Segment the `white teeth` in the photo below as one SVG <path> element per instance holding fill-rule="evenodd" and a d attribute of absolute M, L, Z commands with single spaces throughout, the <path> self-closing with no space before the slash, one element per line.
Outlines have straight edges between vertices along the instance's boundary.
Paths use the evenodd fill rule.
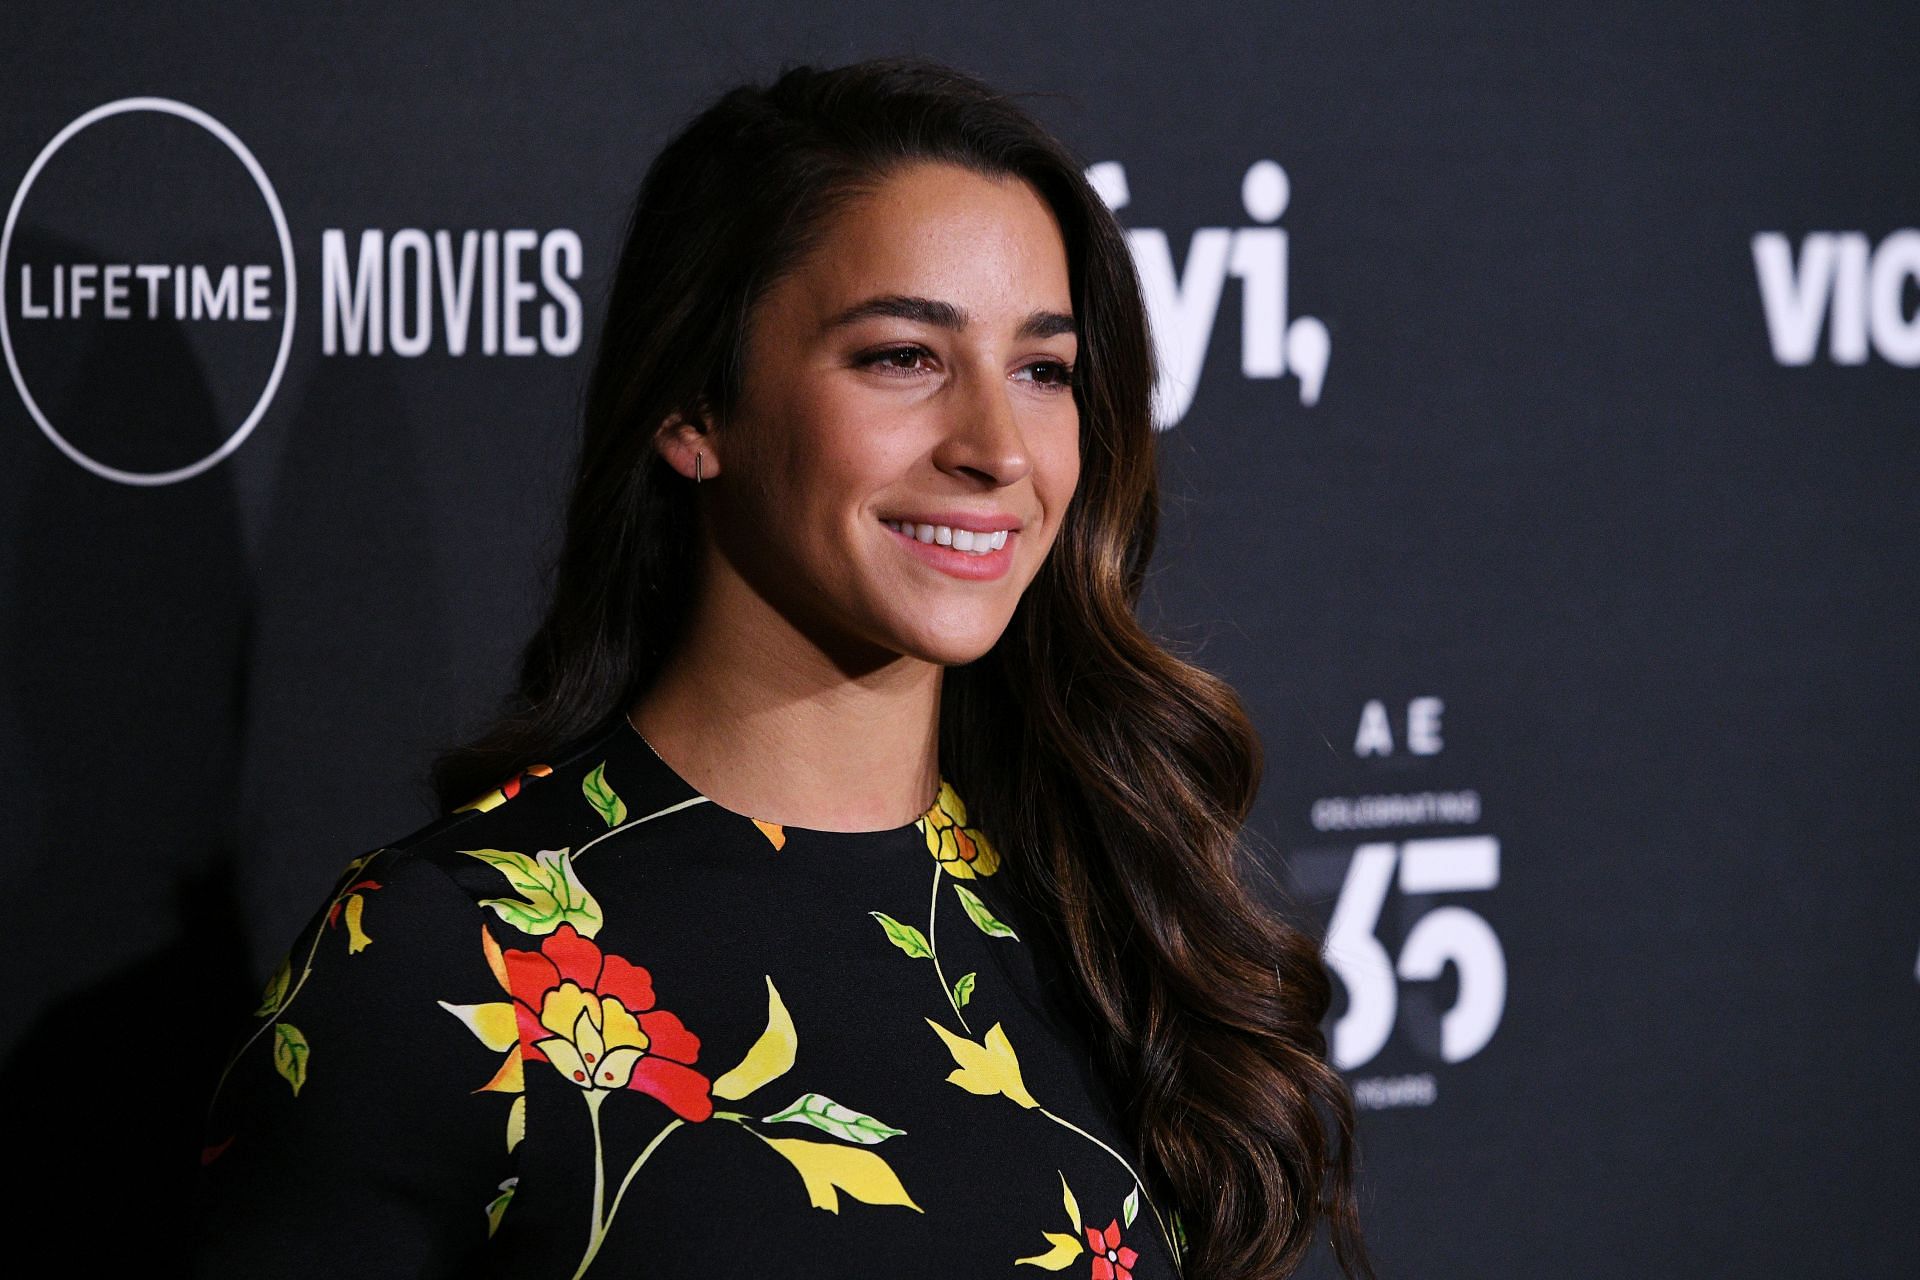
<path fill-rule="evenodd" d="M 923 543 L 943 545 L 968 554 L 984 555 L 1003 547 L 1011 531 L 1006 529 L 990 532 L 978 532 L 941 525 L 917 524 L 900 521 L 887 520 L 882 522 L 889 528 Z"/>

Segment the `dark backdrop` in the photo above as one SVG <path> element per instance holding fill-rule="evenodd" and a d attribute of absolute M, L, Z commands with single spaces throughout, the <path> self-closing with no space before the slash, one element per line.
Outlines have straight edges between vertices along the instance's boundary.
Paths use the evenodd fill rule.
<path fill-rule="evenodd" d="M 256 6 L 16 5 L 0 21 L 0 194 L 12 198 L 0 270 L 10 384 L 0 384 L 0 723 L 7 956 L 0 1047 L 15 1217 L 95 1261 L 168 1255 L 222 1038 L 346 859 L 432 817 L 419 770 L 490 708 L 534 619 L 574 449 L 578 396 L 627 200 L 658 145 L 725 85 L 796 62 L 920 51 L 1020 91 L 1088 162 L 1132 235 L 1162 341 L 1166 528 L 1144 611 L 1161 634 L 1244 692 L 1270 754 L 1251 837 L 1330 931 L 1343 989 L 1333 1036 L 1362 1101 L 1368 1227 L 1386 1276 L 1912 1275 L 1920 927 L 1914 831 L 1916 391 L 1920 391 L 1920 21 L 1913 6 L 1456 4 L 800 6 L 716 1 L 621 8 L 329 6 L 262 19 Z"/>

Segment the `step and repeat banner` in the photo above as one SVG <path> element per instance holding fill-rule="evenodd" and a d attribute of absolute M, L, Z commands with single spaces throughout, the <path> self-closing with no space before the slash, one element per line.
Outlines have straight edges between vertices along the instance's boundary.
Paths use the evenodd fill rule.
<path fill-rule="evenodd" d="M 1326 943 L 1341 988 L 1328 1033 L 1360 1106 L 1366 1226 L 1388 1277 L 1912 1275 L 1920 1260 L 1910 1169 L 1920 1152 L 1920 859 L 1914 855 L 1920 358 L 1920 18 L 1911 7 L 1249 6 L 855 5 L 818 13 L 762 2 L 590 9 L 36 5 L 0 17 L 0 347 L 0 722 L 7 940 L 0 1050 L 18 1218 L 106 1263 L 166 1267 L 195 1167 L 201 1107 L 232 1028 L 346 859 L 431 819 L 424 764 L 492 708 L 540 606 L 575 448 L 580 392 L 628 202 L 659 145 L 724 88 L 798 62 L 922 52 L 1016 92 L 1070 144 L 1127 229 L 1153 314 L 1165 527 L 1142 613 L 1162 637 L 1242 690 L 1269 754 L 1248 843 Z"/>

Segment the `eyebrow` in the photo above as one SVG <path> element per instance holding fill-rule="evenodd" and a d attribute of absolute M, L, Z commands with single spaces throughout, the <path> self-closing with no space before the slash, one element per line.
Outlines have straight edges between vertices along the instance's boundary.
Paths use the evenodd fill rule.
<path fill-rule="evenodd" d="M 822 328 L 823 333 L 872 317 L 881 316 L 910 320 L 954 331 L 966 329 L 970 318 L 966 311 L 949 303 L 924 297 L 894 294 L 873 297 L 851 306 L 828 320 Z M 1016 329 L 1015 337 L 1022 340 L 1043 339 L 1065 334 L 1079 334 L 1073 316 L 1061 312 L 1039 309 L 1029 314 Z"/>

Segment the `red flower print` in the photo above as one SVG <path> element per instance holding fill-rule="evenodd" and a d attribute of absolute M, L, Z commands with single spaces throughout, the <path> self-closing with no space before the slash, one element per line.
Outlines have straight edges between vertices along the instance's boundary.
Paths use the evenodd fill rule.
<path fill-rule="evenodd" d="M 1084 1228 L 1092 1256 L 1091 1280 L 1131 1280 L 1130 1269 L 1138 1255 L 1134 1249 L 1122 1246 L 1119 1223 L 1116 1217 L 1103 1231 L 1090 1226 Z"/>
<path fill-rule="evenodd" d="M 714 1112 L 709 1079 L 693 1068 L 701 1043 L 675 1014 L 657 1008 L 649 971 L 618 956 L 604 954 L 595 942 L 580 935 L 570 923 L 562 923 L 535 951 L 504 949 L 503 954 L 524 1060 L 548 1062 L 584 1090 L 632 1089 L 653 1095 L 687 1121 L 704 1121 Z"/>

